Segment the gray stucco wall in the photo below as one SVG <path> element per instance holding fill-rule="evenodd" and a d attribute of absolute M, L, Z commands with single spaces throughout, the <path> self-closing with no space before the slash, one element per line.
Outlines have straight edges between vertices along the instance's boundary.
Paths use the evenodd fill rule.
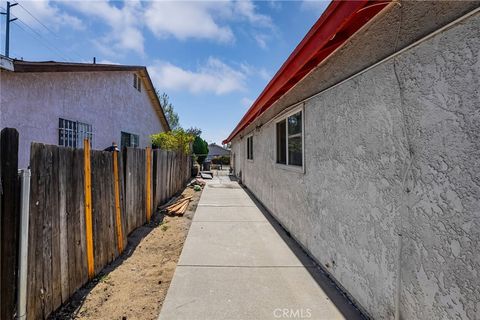
<path fill-rule="evenodd" d="M 111 145 L 113 140 L 120 145 L 121 131 L 139 135 L 140 147 L 145 147 L 150 144 L 149 134 L 160 132 L 164 130 L 145 90 L 138 92 L 133 86 L 133 72 L 115 71 L 111 72 L 66 72 L 44 73 L 21 73 L 1 72 L 0 77 L 0 127 L 13 127 L 18 129 L 20 137 L 19 156 L 20 167 L 28 167 L 30 142 L 34 141 L 52 144 L 58 144 L 58 119 L 62 118 L 87 123 L 93 125 L 93 149 L 103 149 Z"/>
<path fill-rule="evenodd" d="M 397 81 L 394 70 L 394 60 L 389 60 L 343 84 L 321 94 L 305 103 L 305 173 L 289 171 L 275 165 L 275 128 L 273 121 L 254 131 L 254 161 L 246 161 L 246 139 L 236 138 L 232 143 L 232 151 L 235 155 L 235 173 L 241 172 L 243 182 L 291 233 L 332 275 L 345 290 L 375 319 L 390 319 L 394 317 L 397 276 L 401 275 L 401 318 L 406 319 L 480 319 L 480 134 L 480 13 L 396 57 Z M 400 250 L 401 242 L 400 263 L 397 258 Z"/>

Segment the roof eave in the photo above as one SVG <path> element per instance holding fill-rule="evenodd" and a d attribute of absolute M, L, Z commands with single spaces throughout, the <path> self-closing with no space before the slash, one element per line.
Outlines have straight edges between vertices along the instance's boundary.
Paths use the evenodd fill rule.
<path fill-rule="evenodd" d="M 333 1 L 317 21 L 304 38 L 281 67 L 234 129 L 227 139 L 223 141 L 224 144 L 229 142 L 239 133 L 263 113 L 276 101 L 285 94 L 329 56 L 333 52 L 344 44 L 350 37 L 353 34 L 370 20 L 387 5 L 390 3 L 390 0 L 382 1 L 375 1 L 363 0 L 361 1 Z"/>

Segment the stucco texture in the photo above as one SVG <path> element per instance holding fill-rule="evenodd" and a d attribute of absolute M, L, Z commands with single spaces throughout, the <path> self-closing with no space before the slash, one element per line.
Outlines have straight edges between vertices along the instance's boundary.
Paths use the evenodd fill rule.
<path fill-rule="evenodd" d="M 139 135 L 139 143 L 141 148 L 151 145 L 149 135 L 164 131 L 160 121 L 145 91 L 139 92 L 133 87 L 133 72 L 115 71 L 107 72 L 63 72 L 41 73 L 23 73 L 1 72 L 0 77 L 0 127 L 15 127 L 19 132 L 20 139 L 19 166 L 24 167 L 28 166 L 30 145 L 32 141 L 50 144 L 58 144 L 59 118 L 87 123 L 93 126 L 93 136 L 92 148 L 97 149 L 103 149 L 109 146 L 114 141 L 120 144 L 122 131 Z"/>
<path fill-rule="evenodd" d="M 480 183 L 480 14 L 476 14 L 453 27 L 352 79 L 305 102 L 304 106 L 305 136 L 305 172 L 290 171 L 275 165 L 275 122 L 268 122 L 254 130 L 253 161 L 246 160 L 246 139 L 239 136 L 232 143 L 235 173 L 240 174 L 243 182 L 302 245 L 336 280 L 339 284 L 367 314 L 376 319 L 393 319 L 395 311 L 397 289 L 400 293 L 401 319 L 480 319 L 480 313 Z M 400 274 L 400 286 L 396 285 Z"/>

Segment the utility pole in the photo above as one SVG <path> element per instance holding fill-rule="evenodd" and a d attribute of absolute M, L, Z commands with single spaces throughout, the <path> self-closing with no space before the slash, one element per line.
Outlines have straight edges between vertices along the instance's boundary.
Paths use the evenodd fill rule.
<path fill-rule="evenodd" d="M 16 18 L 11 19 L 10 16 L 10 9 L 18 4 L 18 3 L 11 4 L 8 0 L 7 3 L 6 13 L 0 13 L 6 15 L 6 25 L 5 44 L 5 56 L 8 57 L 9 57 L 9 47 L 10 29 L 10 23 L 18 19 Z"/>

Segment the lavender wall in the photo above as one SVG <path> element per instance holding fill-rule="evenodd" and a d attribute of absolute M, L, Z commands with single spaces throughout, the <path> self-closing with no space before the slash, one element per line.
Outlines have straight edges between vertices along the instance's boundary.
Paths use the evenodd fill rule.
<path fill-rule="evenodd" d="M 93 125 L 93 149 L 103 149 L 109 146 L 114 140 L 120 145 L 121 131 L 138 134 L 140 139 L 140 147 L 145 147 L 150 144 L 149 134 L 165 131 L 145 91 L 139 92 L 133 87 L 133 72 L 115 71 L 115 72 L 33 73 L 21 73 L 1 72 L 0 77 L 0 127 L 16 127 L 20 135 L 20 143 L 19 166 L 24 167 L 28 166 L 30 143 L 33 141 L 51 144 L 58 144 L 58 119 L 63 118 L 87 123 Z"/>

